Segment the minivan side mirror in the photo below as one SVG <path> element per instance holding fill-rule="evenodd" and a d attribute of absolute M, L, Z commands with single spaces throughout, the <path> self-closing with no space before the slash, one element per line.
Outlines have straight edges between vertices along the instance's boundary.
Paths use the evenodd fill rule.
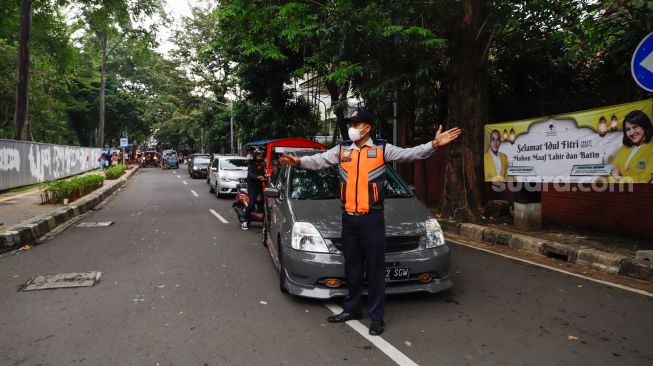
<path fill-rule="evenodd" d="M 212 167 L 209 169 L 213 172 L 217 171 L 217 168 L 216 167 Z"/>
<path fill-rule="evenodd" d="M 280 198 L 280 190 L 276 188 L 266 188 L 264 191 L 264 196 L 267 198 L 273 198 L 277 199 Z"/>

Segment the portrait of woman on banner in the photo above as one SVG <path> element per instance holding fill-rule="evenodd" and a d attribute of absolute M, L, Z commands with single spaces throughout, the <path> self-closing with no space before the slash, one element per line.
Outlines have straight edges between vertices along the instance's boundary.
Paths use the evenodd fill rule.
<path fill-rule="evenodd" d="M 614 183 L 650 183 L 653 179 L 653 142 L 651 142 L 653 135 L 653 126 L 649 117 L 643 112 L 639 110 L 634 110 L 627 114 L 623 121 L 623 145 L 617 153 L 610 176 L 607 181 Z"/>

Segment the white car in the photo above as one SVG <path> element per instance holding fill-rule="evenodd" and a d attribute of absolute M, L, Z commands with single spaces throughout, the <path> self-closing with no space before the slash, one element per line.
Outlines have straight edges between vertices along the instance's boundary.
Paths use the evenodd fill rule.
<path fill-rule="evenodd" d="M 208 181 L 211 193 L 215 192 L 217 197 L 221 197 L 228 194 L 237 194 L 240 188 L 246 188 L 248 159 L 244 157 L 234 156 L 224 156 L 220 155 L 215 157 L 210 167 L 209 176 Z"/>

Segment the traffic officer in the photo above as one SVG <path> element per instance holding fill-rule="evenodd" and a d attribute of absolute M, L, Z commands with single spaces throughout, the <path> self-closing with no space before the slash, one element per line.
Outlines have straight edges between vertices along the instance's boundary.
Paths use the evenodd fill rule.
<path fill-rule="evenodd" d="M 340 164 L 340 191 L 343 211 L 342 220 L 342 236 L 348 294 L 344 301 L 344 312 L 329 317 L 327 322 L 338 323 L 360 318 L 361 314 L 361 295 L 364 263 L 367 263 L 368 295 L 368 313 L 372 321 L 369 331 L 370 335 L 380 335 L 384 330 L 385 268 L 385 226 L 383 210 L 383 185 L 385 178 L 385 164 L 389 162 L 408 162 L 429 157 L 436 148 L 444 146 L 459 137 L 462 132 L 458 127 L 442 132 L 442 126 L 438 130 L 433 141 L 411 148 L 401 148 L 390 144 L 373 141 L 370 136 L 374 119 L 373 115 L 363 108 L 358 108 L 347 119 L 349 140 L 323 153 L 301 157 L 283 155 L 280 159 L 280 163 L 312 170 L 317 170 Z"/>

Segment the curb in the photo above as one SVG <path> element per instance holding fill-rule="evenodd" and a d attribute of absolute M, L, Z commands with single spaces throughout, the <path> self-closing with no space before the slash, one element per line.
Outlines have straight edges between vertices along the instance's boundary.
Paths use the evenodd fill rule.
<path fill-rule="evenodd" d="M 468 223 L 459 223 L 447 220 L 441 220 L 440 225 L 445 232 L 458 235 L 465 238 L 490 244 L 522 250 L 551 258 L 581 265 L 612 274 L 617 274 L 644 280 L 653 281 L 653 263 L 619 254 L 610 253 L 583 246 L 556 242 L 522 234 L 518 234 L 507 230 Z"/>
<path fill-rule="evenodd" d="M 5 232 L 0 232 L 0 252 L 8 251 L 20 246 L 33 243 L 44 235 L 70 220 L 92 209 L 103 201 L 120 188 L 139 170 L 138 165 L 128 171 L 113 184 L 104 186 L 71 203 L 67 206 L 56 208 L 49 212 L 39 216 L 13 227 L 8 228 Z"/>

